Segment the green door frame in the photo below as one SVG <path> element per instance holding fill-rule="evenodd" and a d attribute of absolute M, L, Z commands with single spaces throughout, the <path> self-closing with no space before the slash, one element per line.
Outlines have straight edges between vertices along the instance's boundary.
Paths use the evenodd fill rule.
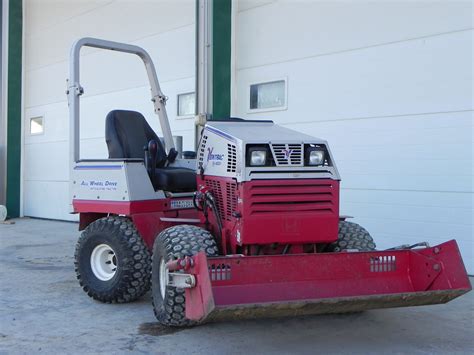
<path fill-rule="evenodd" d="M 22 99 L 22 44 L 23 0 L 10 0 L 8 8 L 8 38 L 7 87 L 7 157 L 6 196 L 6 205 L 8 212 L 8 216 L 13 218 L 20 216 L 21 197 L 21 149 L 22 141 L 21 137 Z"/>
<path fill-rule="evenodd" d="M 212 36 L 213 40 L 212 63 L 212 105 L 213 109 L 212 118 L 229 118 L 231 110 L 231 37 L 232 11 L 232 0 L 213 0 L 212 19 Z"/>

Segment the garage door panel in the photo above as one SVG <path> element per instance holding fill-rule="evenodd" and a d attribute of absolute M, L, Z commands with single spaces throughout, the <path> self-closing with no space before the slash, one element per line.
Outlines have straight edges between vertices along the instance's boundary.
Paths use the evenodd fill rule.
<path fill-rule="evenodd" d="M 35 203 L 24 203 L 24 215 L 44 218 L 65 220 L 69 220 L 73 221 L 78 220 L 78 215 L 73 215 L 69 214 L 70 208 L 69 186 L 68 182 L 33 181 L 25 181 L 24 186 L 24 195 L 31 201 L 35 201 Z M 54 200 L 54 204 L 50 202 Z"/>
<path fill-rule="evenodd" d="M 436 176 L 430 175 L 424 175 L 396 176 L 388 174 L 368 174 L 364 173 L 356 174 L 345 173 L 344 169 L 341 169 L 341 174 L 344 178 L 344 187 L 348 188 L 369 189 L 410 190 L 433 191 L 440 191 L 466 193 L 472 193 L 472 175 L 455 175 L 457 174 Z"/>
<path fill-rule="evenodd" d="M 48 142 L 64 141 L 68 139 L 69 127 L 69 114 L 67 102 L 39 106 L 25 109 L 24 116 L 24 144 L 30 144 Z M 30 132 L 30 120 L 36 117 L 43 117 L 43 126 L 44 130 L 42 134 L 32 135 Z"/>
<path fill-rule="evenodd" d="M 341 202 L 347 203 L 386 204 L 398 208 L 402 208 L 406 206 L 429 207 L 436 207 L 454 209 L 461 209 L 472 210 L 474 201 L 472 194 L 456 193 L 449 193 L 433 191 L 432 192 L 414 191 L 386 190 L 349 189 L 342 187 L 341 192 Z M 344 180 L 341 184 L 344 186 Z"/>
<path fill-rule="evenodd" d="M 40 180 L 44 181 L 48 180 L 53 181 L 67 181 L 69 178 L 69 147 L 68 143 L 63 141 L 64 142 L 45 142 L 38 144 L 28 144 L 24 146 L 24 172 L 25 180 Z"/>
<path fill-rule="evenodd" d="M 472 110 L 471 84 L 472 80 L 472 55 L 470 49 L 472 41 L 472 31 L 465 31 L 418 41 L 408 41 L 380 47 L 314 58 L 307 58 L 293 62 L 288 62 L 237 71 L 237 113 L 254 118 L 268 119 L 273 118 L 279 123 L 301 122 L 319 120 L 348 119 L 362 117 L 376 117 Z M 248 113 L 249 84 L 260 81 L 275 80 L 284 77 L 288 77 L 288 110 L 284 111 L 253 114 Z"/>
<path fill-rule="evenodd" d="M 293 1 L 280 2 L 239 13 L 237 19 L 237 68 L 242 68 L 331 53 L 341 52 L 441 33 L 472 28 L 471 17 L 472 9 L 469 2 L 455 2 L 447 0 L 427 3 L 412 1 L 386 1 L 368 2 L 364 0 L 353 0 L 349 2 Z M 299 19 L 291 22 L 291 26 L 281 26 L 288 23 L 288 19 Z"/>
<path fill-rule="evenodd" d="M 435 207 L 425 206 L 421 207 L 417 206 L 396 206 L 388 204 L 378 204 L 368 203 L 364 201 L 359 202 L 346 202 L 341 205 L 341 210 L 348 211 L 357 211 L 357 217 L 363 218 L 367 217 L 374 218 L 386 218 L 400 221 L 430 223 L 437 224 L 466 225 L 473 226 L 472 214 L 469 209 L 451 208 Z"/>
<path fill-rule="evenodd" d="M 105 93 L 144 86 L 148 87 L 148 81 L 143 63 L 137 56 L 117 52 L 103 51 L 95 51 L 81 58 L 81 83 L 85 91 L 83 98 Z M 180 28 L 166 34 L 154 36 L 134 43 L 145 47 L 150 53 L 154 62 L 161 83 L 168 81 L 192 77 L 194 76 L 194 26 L 190 25 L 184 28 Z M 26 108 L 65 101 L 66 79 L 69 74 L 69 60 L 54 62 L 47 66 L 28 71 L 25 76 L 25 85 L 27 93 L 25 97 Z M 68 54 L 73 41 L 81 36 L 70 40 L 70 42 L 64 52 Z M 44 89 L 44 84 L 48 82 L 48 90 Z M 150 96 L 149 91 L 146 97 Z"/>
<path fill-rule="evenodd" d="M 58 2 L 45 1 L 41 8 L 27 8 L 31 11 L 39 12 L 38 16 L 47 13 L 53 19 L 57 16 L 63 16 L 62 21 L 54 21 L 47 27 L 32 24 L 26 23 L 27 32 L 32 34 L 26 37 L 28 49 L 27 55 L 29 68 L 37 68 L 56 62 L 67 60 L 71 43 L 81 37 L 90 36 L 124 42 L 131 42 L 141 38 L 168 32 L 186 25 L 194 24 L 195 18 L 195 5 L 193 0 L 177 1 L 153 1 L 141 1 L 138 5 L 132 1 L 109 1 L 108 4 L 100 1 L 96 1 L 96 6 L 87 11 L 78 11 L 68 5 L 69 11 L 57 12 Z M 159 20 L 151 14 L 159 14 Z M 84 50 L 89 53 L 94 50 Z M 46 43 L 48 50 L 44 50 Z"/>

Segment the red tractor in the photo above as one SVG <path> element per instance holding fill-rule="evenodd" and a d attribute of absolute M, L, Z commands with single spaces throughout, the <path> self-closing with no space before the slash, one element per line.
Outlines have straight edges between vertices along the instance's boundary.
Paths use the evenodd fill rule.
<path fill-rule="evenodd" d="M 349 222 L 339 215 L 339 176 L 333 157 L 326 141 L 281 127 L 270 121 L 251 121 L 239 119 L 213 120 L 206 123 L 196 152 L 184 152 L 184 158 L 178 158 L 165 109 L 166 98 L 161 92 L 152 61 L 146 51 L 135 46 L 84 37 L 75 43 L 71 52 L 71 69 L 68 87 L 70 114 L 71 168 L 71 188 L 74 213 L 80 213 L 80 228 L 83 232 L 76 247 L 75 263 L 78 280 L 88 296 L 103 302 L 131 302 L 152 289 L 154 311 L 160 323 L 172 326 L 184 326 L 222 317 L 254 317 L 358 311 L 367 309 L 444 303 L 469 291 L 471 287 L 456 242 L 452 240 L 434 247 L 421 243 L 379 251 L 369 233 L 356 223 Z M 79 53 L 82 45 L 138 55 L 144 62 L 150 82 L 153 102 L 160 121 L 163 138 L 158 137 L 141 114 L 133 111 L 115 110 L 106 116 L 105 133 L 109 159 L 81 160 L 79 156 L 79 97 L 84 92 L 79 82 Z"/>

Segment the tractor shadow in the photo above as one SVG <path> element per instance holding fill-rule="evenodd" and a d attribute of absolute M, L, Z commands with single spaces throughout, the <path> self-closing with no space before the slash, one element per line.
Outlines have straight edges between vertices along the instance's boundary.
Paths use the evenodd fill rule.
<path fill-rule="evenodd" d="M 295 322 L 301 324 L 301 322 L 321 322 L 325 324 L 332 321 L 336 318 L 340 321 L 353 322 L 360 319 L 362 312 L 357 313 L 312 315 L 298 316 L 293 318 L 287 317 L 266 317 L 258 319 L 240 319 L 236 320 L 228 319 L 205 322 L 196 326 L 186 327 L 168 327 L 156 322 L 148 322 L 140 324 L 138 328 L 138 335 L 145 335 L 154 336 L 156 337 L 178 333 L 187 330 L 193 330 L 197 332 L 211 330 L 218 328 L 239 329 L 249 327 L 264 328 L 269 329 L 275 324 L 293 323 Z"/>
<path fill-rule="evenodd" d="M 138 330 L 138 334 L 142 335 L 159 336 L 168 335 L 176 333 L 188 329 L 186 328 L 170 327 L 164 326 L 157 322 L 147 322 L 149 323 L 144 323 L 140 324 Z"/>

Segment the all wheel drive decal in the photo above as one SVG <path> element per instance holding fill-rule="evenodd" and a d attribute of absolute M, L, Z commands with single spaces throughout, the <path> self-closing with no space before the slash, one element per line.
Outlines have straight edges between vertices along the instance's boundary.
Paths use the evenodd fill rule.
<path fill-rule="evenodd" d="M 123 167 L 123 165 L 79 165 L 74 167 L 74 170 L 121 170 Z"/>
<path fill-rule="evenodd" d="M 113 191 L 117 190 L 118 185 L 119 185 L 117 181 L 112 181 L 106 180 L 102 181 L 96 180 L 92 180 L 86 181 L 84 180 L 80 182 L 80 186 L 84 188 L 88 188 L 88 189 L 96 191 L 99 190 L 109 190 Z"/>

